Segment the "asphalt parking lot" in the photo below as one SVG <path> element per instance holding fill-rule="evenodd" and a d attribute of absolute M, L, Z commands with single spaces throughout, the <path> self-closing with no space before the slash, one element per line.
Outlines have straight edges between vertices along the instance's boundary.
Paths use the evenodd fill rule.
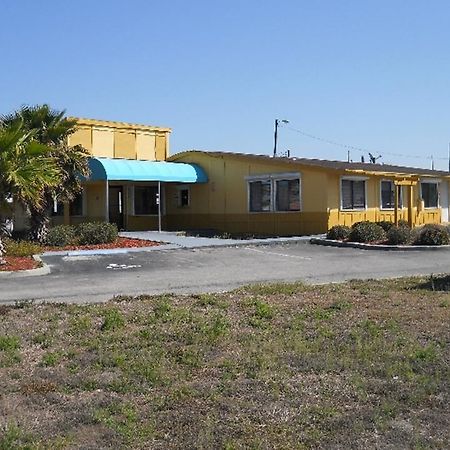
<path fill-rule="evenodd" d="M 378 251 L 317 246 L 304 242 L 270 245 L 188 249 L 177 249 L 112 255 L 48 256 L 42 259 L 50 266 L 51 274 L 31 277 L 0 277 L 0 302 L 5 303 L 27 300 L 83 303 L 105 301 L 117 295 L 159 294 L 168 292 L 185 293 L 217 292 L 232 289 L 245 284 L 286 281 L 303 281 L 309 283 L 337 282 L 352 279 L 384 278 L 447 272 L 450 265 L 450 250 L 446 249 L 411 252 L 395 251 Z"/>

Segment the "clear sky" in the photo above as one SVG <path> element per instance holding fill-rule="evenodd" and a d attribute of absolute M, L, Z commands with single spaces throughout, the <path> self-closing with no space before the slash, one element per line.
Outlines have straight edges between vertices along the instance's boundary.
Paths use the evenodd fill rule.
<path fill-rule="evenodd" d="M 0 84 L 1 113 L 9 112 L 23 104 L 47 103 L 74 116 L 167 126 L 172 127 L 171 154 L 187 149 L 218 150 L 265 154 L 272 154 L 274 118 L 289 119 L 290 125 L 279 130 L 279 151 L 291 150 L 291 156 L 333 159 L 347 159 L 347 148 L 308 138 L 294 130 L 299 130 L 322 138 L 367 149 L 383 156 L 380 161 L 429 168 L 434 154 L 436 168 L 448 169 L 448 144 L 450 140 L 450 2 L 446 0 L 294 0 L 279 1 L 249 0 L 193 0 L 189 1 L 99 0 L 69 2 L 58 0 L 2 0 L 1 5 L 0 47 L 1 51 Z M 359 160 L 363 151 L 351 150 L 351 159 Z"/>

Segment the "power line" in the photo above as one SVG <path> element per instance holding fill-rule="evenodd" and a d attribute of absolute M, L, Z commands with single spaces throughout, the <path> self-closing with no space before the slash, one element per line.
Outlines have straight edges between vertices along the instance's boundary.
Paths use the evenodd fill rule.
<path fill-rule="evenodd" d="M 432 155 L 428 156 L 411 155 L 411 154 L 406 155 L 404 154 L 396 153 L 381 151 L 376 151 L 365 148 L 337 142 L 329 139 L 323 138 L 290 126 L 283 126 L 286 128 L 297 133 L 315 140 L 323 142 L 328 144 L 337 146 L 351 150 L 355 150 L 364 153 L 377 153 L 390 156 L 395 156 L 397 157 L 410 158 L 436 160 L 443 160 L 447 161 L 449 159 L 446 157 L 433 157 Z"/>

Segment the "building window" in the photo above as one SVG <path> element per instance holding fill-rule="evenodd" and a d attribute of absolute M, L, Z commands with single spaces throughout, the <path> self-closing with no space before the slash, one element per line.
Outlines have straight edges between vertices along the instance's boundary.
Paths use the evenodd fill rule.
<path fill-rule="evenodd" d="M 275 180 L 276 186 L 276 211 L 300 211 L 300 186 L 299 179 L 290 179 L 288 180 Z"/>
<path fill-rule="evenodd" d="M 421 182 L 421 195 L 424 202 L 424 208 L 437 208 L 439 204 L 438 199 L 438 182 Z"/>
<path fill-rule="evenodd" d="M 341 182 L 341 197 L 342 209 L 345 210 L 366 209 L 366 180 L 342 179 Z"/>
<path fill-rule="evenodd" d="M 154 215 L 158 214 L 158 190 L 156 186 L 146 186 L 142 187 L 134 187 L 134 215 Z"/>
<path fill-rule="evenodd" d="M 249 193 L 249 212 L 279 212 L 300 211 L 300 181 L 299 174 L 276 174 L 274 175 L 268 175 L 263 178 L 248 181 Z"/>
<path fill-rule="evenodd" d="M 69 210 L 70 216 L 82 216 L 83 214 L 83 192 L 79 192 L 70 203 L 69 206 Z"/>
<path fill-rule="evenodd" d="M 271 180 L 263 180 L 261 181 L 255 181 L 249 182 L 250 196 L 250 212 L 266 212 L 271 211 Z"/>
<path fill-rule="evenodd" d="M 395 186 L 393 181 L 387 180 L 383 180 L 381 183 L 381 209 L 391 209 L 395 208 Z M 398 192 L 398 207 L 402 209 L 402 189 L 399 185 Z"/>
<path fill-rule="evenodd" d="M 182 187 L 184 188 L 178 188 L 178 206 L 181 207 L 189 207 L 190 205 L 190 189 L 186 187 Z"/>

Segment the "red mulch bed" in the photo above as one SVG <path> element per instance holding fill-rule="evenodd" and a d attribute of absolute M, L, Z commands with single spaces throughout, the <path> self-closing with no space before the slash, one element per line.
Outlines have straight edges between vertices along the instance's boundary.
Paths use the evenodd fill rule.
<path fill-rule="evenodd" d="M 129 238 L 120 237 L 114 242 L 105 244 L 89 245 L 79 246 L 73 245 L 62 247 L 44 247 L 44 251 L 58 251 L 81 250 L 107 249 L 122 248 L 133 248 L 148 247 L 157 246 L 161 244 L 155 241 L 150 241 L 146 240 Z"/>
<path fill-rule="evenodd" d="M 128 238 L 119 237 L 115 242 L 111 243 L 94 245 L 76 246 L 74 245 L 62 247 L 44 247 L 42 251 L 55 251 L 84 250 L 103 249 L 126 248 L 134 248 L 158 246 L 159 242 Z M 31 257 L 19 257 L 7 256 L 3 259 L 7 260 L 5 265 L 0 265 L 0 271 L 16 271 L 33 269 L 39 267 L 40 263 Z"/>
<path fill-rule="evenodd" d="M 39 267 L 40 263 L 31 257 L 22 257 L 6 256 L 4 259 L 6 260 L 6 264 L 0 265 L 0 271 L 16 271 L 34 269 Z"/>

